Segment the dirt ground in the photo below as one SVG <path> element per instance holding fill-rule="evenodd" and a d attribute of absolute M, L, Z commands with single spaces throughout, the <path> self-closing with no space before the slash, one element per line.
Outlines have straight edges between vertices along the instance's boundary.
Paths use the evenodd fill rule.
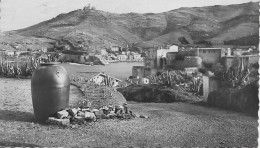
<path fill-rule="evenodd" d="M 258 125 L 257 118 L 240 113 L 188 103 L 140 103 L 128 102 L 133 112 L 149 116 L 149 119 L 137 118 L 129 121 L 116 119 L 117 120 L 103 120 L 85 125 L 74 127 L 63 127 L 51 125 L 42 125 L 34 122 L 32 102 L 31 99 L 30 80 L 22 79 L 16 79 L 0 78 L 0 146 L 42 146 L 87 147 L 115 147 L 150 146 L 154 147 L 173 146 L 189 147 L 194 146 L 209 146 L 213 147 L 220 146 L 227 146 L 231 147 L 240 146 L 256 147 L 258 134 L 257 129 Z M 70 100 L 70 105 L 81 99 L 82 95 L 74 93 L 78 90 L 73 90 Z"/>

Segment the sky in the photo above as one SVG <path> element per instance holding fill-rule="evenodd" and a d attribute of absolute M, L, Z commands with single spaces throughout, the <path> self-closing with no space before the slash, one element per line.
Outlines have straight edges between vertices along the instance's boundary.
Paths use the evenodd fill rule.
<path fill-rule="evenodd" d="M 1 31 L 6 31 L 20 29 L 34 25 L 43 21 L 48 20 L 56 16 L 61 13 L 66 13 L 77 9 L 81 9 L 85 6 L 89 4 L 96 7 L 96 9 L 115 13 L 128 13 L 132 12 L 139 13 L 156 13 L 169 11 L 175 9 L 182 7 L 197 7 L 219 5 L 225 5 L 245 3 L 251 1 L 256 2 L 260 0 L 4 0 L 0 0 L 0 4 L 1 10 L 0 14 L 1 16 L 0 23 L 0 27 Z"/>

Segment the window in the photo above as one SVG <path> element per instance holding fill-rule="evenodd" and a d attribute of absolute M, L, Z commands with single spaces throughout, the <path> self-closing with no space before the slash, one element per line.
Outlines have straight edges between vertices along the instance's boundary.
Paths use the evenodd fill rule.
<path fill-rule="evenodd" d="M 204 51 L 203 49 L 203 53 L 206 53 L 205 49 Z"/>

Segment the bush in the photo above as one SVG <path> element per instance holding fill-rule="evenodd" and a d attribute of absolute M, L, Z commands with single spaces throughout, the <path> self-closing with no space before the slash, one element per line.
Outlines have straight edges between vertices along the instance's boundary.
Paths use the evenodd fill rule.
<path fill-rule="evenodd" d="M 177 60 L 184 60 L 185 56 L 186 55 L 181 54 L 177 54 L 175 58 Z"/>
<path fill-rule="evenodd" d="M 258 108 L 258 104 L 259 103 L 258 96 L 258 86 L 257 82 L 250 84 L 241 89 L 233 88 L 221 88 L 220 90 L 214 91 L 209 94 L 208 100 L 208 104 L 211 106 L 217 107 L 239 111 L 250 114 L 256 116 L 257 116 L 259 106 Z"/>

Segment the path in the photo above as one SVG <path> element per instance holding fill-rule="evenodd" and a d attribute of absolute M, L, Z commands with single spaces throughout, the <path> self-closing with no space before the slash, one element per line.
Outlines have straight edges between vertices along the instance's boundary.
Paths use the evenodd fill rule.
<path fill-rule="evenodd" d="M 213 108 L 205 107 L 197 105 L 184 103 L 129 103 L 132 110 L 137 113 L 147 115 L 151 118 L 145 119 L 138 118 L 129 121 L 115 120 L 102 120 L 87 126 L 80 126 L 74 129 L 68 128 L 62 128 L 55 126 L 40 125 L 32 122 L 33 116 L 33 112 L 30 89 L 30 80 L 20 79 L 10 79 L 0 78 L 0 145 L 9 146 L 69 146 L 67 147 L 78 146 L 116 147 L 123 146 L 180 146 L 184 147 L 199 146 L 228 146 L 232 147 L 239 146 L 257 147 L 257 118 L 240 113 Z M 74 98 L 81 98 L 79 96 Z"/>

